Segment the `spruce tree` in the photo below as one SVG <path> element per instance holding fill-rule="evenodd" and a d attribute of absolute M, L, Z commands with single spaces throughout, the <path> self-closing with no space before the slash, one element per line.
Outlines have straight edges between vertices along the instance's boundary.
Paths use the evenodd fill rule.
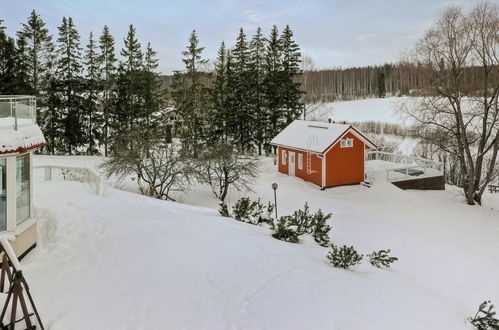
<path fill-rule="evenodd" d="M 284 124 L 281 119 L 283 113 L 282 104 L 283 106 L 282 85 L 283 78 L 282 53 L 282 40 L 280 39 L 277 27 L 274 25 L 269 36 L 265 54 L 265 70 L 266 74 L 264 79 L 265 101 L 265 109 L 268 120 L 264 128 L 264 147 L 270 152 L 270 140 L 283 129 Z"/>
<path fill-rule="evenodd" d="M 282 66 L 283 72 L 282 79 L 282 88 L 283 106 L 285 113 L 285 125 L 287 125 L 297 118 L 299 118 L 303 110 L 303 106 L 300 101 L 301 96 L 300 83 L 296 82 L 296 77 L 301 74 L 300 64 L 301 62 L 301 55 L 299 47 L 293 39 L 293 33 L 288 24 L 281 35 L 282 59 Z"/>
<path fill-rule="evenodd" d="M 63 142 L 62 138 L 63 134 L 63 126 L 62 99 L 60 91 L 61 89 L 60 83 L 55 75 L 48 75 L 47 80 L 47 90 L 44 97 L 45 103 L 44 109 L 40 113 L 40 117 L 39 122 L 45 138 L 47 142 L 47 146 L 46 148 L 50 154 L 54 155 L 59 150 L 63 150 L 62 146 Z"/>
<path fill-rule="evenodd" d="M 208 135 L 208 141 L 211 143 L 216 143 L 222 141 L 226 143 L 228 142 L 228 130 L 227 126 L 229 121 L 230 110 L 228 78 L 227 70 L 228 54 L 224 41 L 222 42 L 220 47 L 214 64 L 215 68 L 215 80 L 211 95 L 212 99 L 211 106 L 211 110 L 209 116 L 209 125 L 210 129 Z"/>
<path fill-rule="evenodd" d="M 62 151 L 71 154 L 82 144 L 82 127 L 81 114 L 83 106 L 83 100 L 81 95 L 82 89 L 82 63 L 80 41 L 80 37 L 71 17 L 67 18 L 63 16 L 62 25 L 58 27 L 59 33 L 58 44 L 57 79 L 61 87 L 62 99 L 60 106 L 62 125 L 63 129 L 62 136 L 64 142 Z"/>
<path fill-rule="evenodd" d="M 124 47 L 121 52 L 121 56 L 124 58 L 123 65 L 125 70 L 129 72 L 140 70 L 142 67 L 142 57 L 143 57 L 141 49 L 141 45 L 136 36 L 135 28 L 132 24 L 129 26 L 129 30 L 127 36 L 124 40 Z"/>
<path fill-rule="evenodd" d="M 37 104 L 36 115 L 37 121 L 44 131 L 47 123 L 44 118 L 51 118 L 50 114 L 44 114 L 44 111 L 48 111 L 49 105 L 49 96 L 53 91 L 48 90 L 50 86 L 53 77 L 55 62 L 55 47 L 52 41 L 52 37 L 49 33 L 42 18 L 33 10 L 27 20 L 27 22 L 22 24 L 22 29 L 17 34 L 18 40 L 26 43 L 24 50 L 25 65 L 27 77 L 27 83 L 29 87 L 29 94 L 34 94 L 37 98 Z"/>
<path fill-rule="evenodd" d="M 143 64 L 143 56 L 140 43 L 136 37 L 134 26 L 130 25 L 127 36 L 124 40 L 124 47 L 121 51 L 121 55 L 123 59 L 119 66 L 117 84 L 117 94 L 115 114 L 113 122 L 115 134 L 113 135 L 113 139 L 119 138 L 120 134 L 128 134 L 129 131 L 141 127 L 144 109 L 143 102 L 141 96 Z"/>
<path fill-rule="evenodd" d="M 115 56 L 115 41 L 109 30 L 107 24 L 103 29 L 102 35 L 99 39 L 99 43 L 100 53 L 98 57 L 99 70 L 101 74 L 102 102 L 102 112 L 103 114 L 101 134 L 101 144 L 104 144 L 104 154 L 107 158 L 109 154 L 109 138 L 112 125 L 112 115 L 114 112 L 114 98 L 115 94 L 114 87 L 116 80 L 117 69 L 116 66 L 117 60 Z"/>
<path fill-rule="evenodd" d="M 251 151 L 253 144 L 253 136 L 252 132 L 254 127 L 255 121 L 254 113 L 252 113 L 250 96 L 249 61 L 250 60 L 249 45 L 242 27 L 237 38 L 236 44 L 231 52 L 233 61 L 233 70 L 235 77 L 232 82 L 234 114 L 230 124 L 233 135 L 239 147 L 240 151 L 244 152 Z"/>
<path fill-rule="evenodd" d="M 161 89 L 161 82 L 158 75 L 155 71 L 158 66 L 158 61 L 156 57 L 156 53 L 148 42 L 146 49 L 144 60 L 144 69 L 142 83 L 144 110 L 144 129 L 151 133 L 150 135 L 155 135 L 158 133 L 158 129 L 163 129 L 161 114 L 158 113 L 162 106 L 162 101 L 160 93 Z"/>
<path fill-rule="evenodd" d="M 206 130 L 208 99 L 209 96 L 206 89 L 201 80 L 202 72 L 202 67 L 207 61 L 202 58 L 202 54 L 204 47 L 199 47 L 199 40 L 195 29 L 189 37 L 189 44 L 182 53 L 186 71 L 183 73 L 177 72 L 174 78 L 176 82 L 175 87 L 175 100 L 177 104 L 177 109 L 183 125 L 181 135 L 183 148 L 183 152 L 195 158 L 197 157 L 202 145 L 204 144 L 206 136 Z"/>
<path fill-rule="evenodd" d="M 385 78 L 385 73 L 381 71 L 378 73 L 377 82 L 377 86 L 376 93 L 378 98 L 384 98 L 386 95 Z"/>
<path fill-rule="evenodd" d="M 16 52 L 17 52 L 15 43 L 14 39 L 8 36 L 5 31 L 5 27 L 1 26 L 2 21 L 0 21 L 0 94 L 4 94 L 9 95 L 16 94 Z"/>
<path fill-rule="evenodd" d="M 262 149 L 265 137 L 265 127 L 267 124 L 267 114 L 265 106 L 265 85 L 264 87 L 265 70 L 264 61 L 266 40 L 262 33 L 261 29 L 259 26 L 251 41 L 249 47 L 250 54 L 249 65 L 250 96 L 251 102 L 250 101 L 251 110 L 254 115 L 255 123 L 253 129 L 254 140 L 255 140 L 258 147 L 258 154 L 262 155 Z"/>
<path fill-rule="evenodd" d="M 84 133 L 85 143 L 87 147 L 86 154 L 95 154 L 97 151 L 97 145 L 100 138 L 101 115 L 98 111 L 97 106 L 99 102 L 99 96 L 101 88 L 99 64 L 98 63 L 97 45 L 93 37 L 93 33 L 90 32 L 87 46 L 85 54 L 86 78 L 85 93 L 85 104 L 82 123 L 84 127 Z"/>
<path fill-rule="evenodd" d="M 17 33 L 18 39 L 23 41 L 25 44 L 24 51 L 26 59 L 26 67 L 29 78 L 30 94 L 34 94 L 35 96 L 39 96 L 41 91 L 47 89 L 47 74 L 49 74 L 49 68 L 52 64 L 52 54 L 54 50 L 54 46 L 52 42 L 52 37 L 49 33 L 48 29 L 45 27 L 45 23 L 37 13 L 33 10 L 27 20 L 27 22 L 22 24 L 22 30 Z"/>
<path fill-rule="evenodd" d="M 14 55 L 15 59 L 15 67 L 14 69 L 15 73 L 14 82 L 15 94 L 26 95 L 34 94 L 29 82 L 28 67 L 28 59 L 26 55 L 26 50 L 27 44 L 24 39 L 18 39 L 16 43 L 16 50 Z"/>

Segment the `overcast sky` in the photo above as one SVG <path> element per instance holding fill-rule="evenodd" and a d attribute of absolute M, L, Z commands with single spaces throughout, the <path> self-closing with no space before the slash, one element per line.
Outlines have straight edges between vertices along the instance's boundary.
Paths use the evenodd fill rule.
<path fill-rule="evenodd" d="M 90 31 L 99 36 L 104 25 L 108 25 L 117 41 L 118 50 L 122 46 L 129 24 L 135 24 L 140 42 L 144 45 L 149 41 L 158 53 L 159 61 L 159 71 L 169 74 L 174 70 L 183 68 L 180 52 L 185 48 L 189 34 L 195 28 L 198 32 L 201 44 L 205 47 L 204 58 L 213 59 L 221 41 L 225 41 L 227 45 L 232 45 L 240 27 L 250 36 L 259 25 L 267 35 L 274 24 L 281 30 L 286 24 L 290 25 L 303 52 L 311 56 L 319 68 L 359 66 L 396 61 L 403 50 L 414 44 L 446 6 L 458 4 L 468 9 L 477 4 L 479 0 L 322 0 L 282 0 L 278 1 L 264 0 L 199 0 L 195 1 L 145 0 L 0 0 L 0 19 L 4 19 L 8 34 L 13 35 L 34 9 L 42 16 L 52 34 L 56 35 L 63 16 L 72 16 L 82 38 L 82 44 L 86 43 Z"/>

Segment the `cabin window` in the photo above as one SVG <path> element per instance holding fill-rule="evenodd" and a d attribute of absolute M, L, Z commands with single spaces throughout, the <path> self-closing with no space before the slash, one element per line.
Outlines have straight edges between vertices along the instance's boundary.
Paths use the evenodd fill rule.
<path fill-rule="evenodd" d="M 303 154 L 299 153 L 298 156 L 298 167 L 300 170 L 303 169 Z"/>
<path fill-rule="evenodd" d="M 285 150 L 282 150 L 281 153 L 281 161 L 282 165 L 285 165 L 286 164 L 286 160 L 287 154 Z"/>
<path fill-rule="evenodd" d="M 28 219 L 30 216 L 31 211 L 30 206 L 30 163 L 29 154 L 25 154 L 16 158 L 16 193 L 17 197 L 16 206 L 16 212 L 17 216 L 16 223 L 19 224 Z"/>
<path fill-rule="evenodd" d="M 348 148 L 353 147 L 353 139 L 351 138 L 345 138 L 347 139 L 342 139 L 340 140 L 340 144 L 341 148 Z"/>
<path fill-rule="evenodd" d="M 0 159 L 0 231 L 2 231 L 6 230 L 6 162 L 5 157 L 4 159 Z"/>

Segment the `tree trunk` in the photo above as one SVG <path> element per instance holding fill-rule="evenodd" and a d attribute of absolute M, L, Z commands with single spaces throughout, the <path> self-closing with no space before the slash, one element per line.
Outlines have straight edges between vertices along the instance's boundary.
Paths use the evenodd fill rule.
<path fill-rule="evenodd" d="M 228 177 L 228 173 L 225 169 L 224 172 L 224 182 L 223 191 L 220 197 L 220 199 L 223 203 L 227 195 L 229 186 Z"/>

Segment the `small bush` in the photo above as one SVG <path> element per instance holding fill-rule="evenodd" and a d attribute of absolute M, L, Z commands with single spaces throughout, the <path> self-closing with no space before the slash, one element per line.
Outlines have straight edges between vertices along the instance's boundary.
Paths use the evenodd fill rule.
<path fill-rule="evenodd" d="M 252 224 L 259 224 L 263 222 L 267 222 L 271 221 L 271 214 L 274 209 L 274 205 L 269 202 L 266 207 L 260 200 L 252 201 L 248 197 L 243 197 L 237 201 L 233 207 L 232 212 L 235 219 L 244 222 Z"/>
<path fill-rule="evenodd" d="M 296 242 L 298 241 L 298 237 L 304 234 L 311 234 L 319 245 L 326 247 L 330 244 L 329 234 L 331 227 L 325 223 L 333 215 L 330 213 L 325 215 L 320 209 L 314 214 L 310 213 L 308 204 L 305 203 L 304 208 L 294 211 L 292 215 L 280 217 L 279 221 L 277 226 L 281 226 L 278 229 L 271 219 L 271 210 L 269 214 L 269 224 L 271 229 L 275 231 L 273 237 L 277 238 L 280 237 L 285 237 L 296 234 L 297 237 Z M 276 234 L 278 230 L 280 234 Z"/>
<path fill-rule="evenodd" d="M 375 251 L 372 253 L 367 255 L 368 258 L 370 263 L 374 266 L 378 268 L 390 268 L 390 265 L 394 262 L 398 260 L 398 258 L 389 256 L 390 250 L 390 249 L 386 250 L 381 250 L 377 252 Z"/>
<path fill-rule="evenodd" d="M 288 227 L 287 222 L 288 224 L 288 220 L 284 217 L 281 217 L 277 223 L 275 227 L 274 233 L 271 236 L 275 238 L 286 242 L 294 243 L 298 243 L 300 234 L 296 231 L 293 229 Z"/>
<path fill-rule="evenodd" d="M 331 246 L 331 250 L 327 256 L 327 258 L 333 266 L 338 268 L 347 269 L 358 264 L 362 261 L 363 255 L 358 253 L 352 246 L 349 247 L 345 245 L 341 246 L 343 247 L 338 247 L 332 244 Z"/>
<path fill-rule="evenodd" d="M 227 204 L 223 202 L 219 204 L 220 208 L 219 209 L 219 214 L 224 217 L 230 217 L 230 215 Z"/>
<path fill-rule="evenodd" d="M 325 216 L 320 208 L 313 216 L 312 220 L 313 234 L 314 239 L 320 246 L 327 247 L 330 242 L 329 234 L 331 227 L 326 223 L 329 218 L 333 215 L 330 213 Z"/>
<path fill-rule="evenodd" d="M 494 305 L 492 305 L 490 301 L 484 301 L 479 307 L 478 311 L 473 318 L 470 319 L 471 324 L 479 330 L 499 330 L 499 319 L 495 318 L 496 313 L 494 310 Z"/>

